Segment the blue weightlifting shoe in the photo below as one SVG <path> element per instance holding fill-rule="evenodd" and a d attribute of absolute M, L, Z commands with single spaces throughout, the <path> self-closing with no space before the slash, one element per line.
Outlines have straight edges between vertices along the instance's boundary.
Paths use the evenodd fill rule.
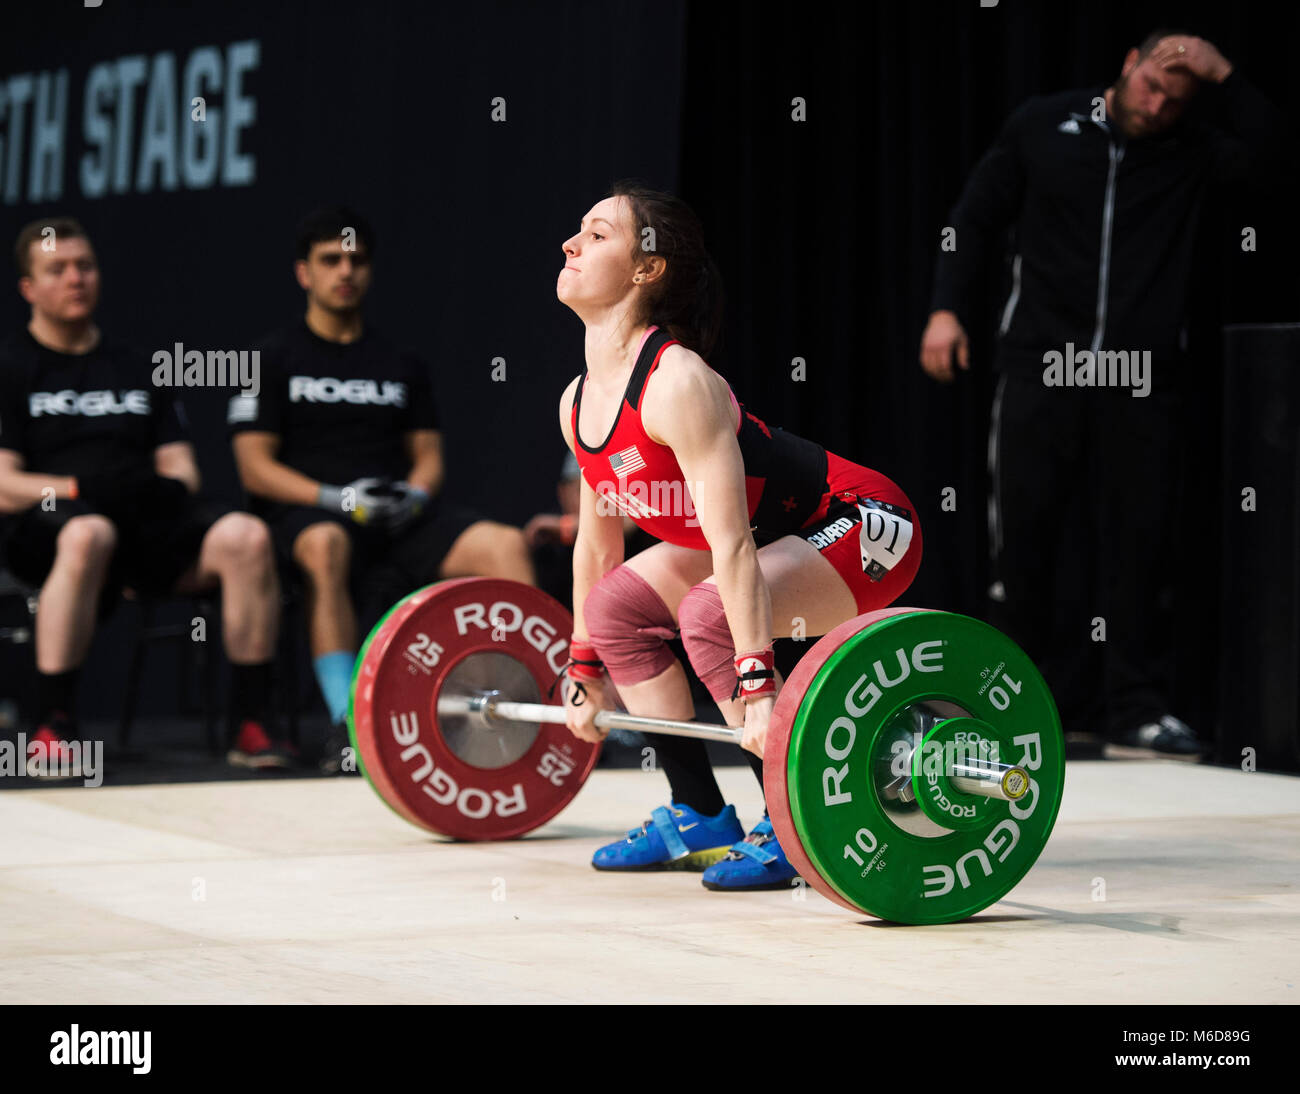
<path fill-rule="evenodd" d="M 705 871 L 702 878 L 703 885 L 710 890 L 750 891 L 788 888 L 798 873 L 789 862 L 776 837 L 769 817 L 765 814 L 752 831 L 741 841 L 732 846 L 725 857 Z"/>
<path fill-rule="evenodd" d="M 640 828 L 629 831 L 627 838 L 600 848 L 593 855 L 592 866 L 599 870 L 657 870 L 661 869 L 698 870 L 717 862 L 743 832 L 733 806 L 728 805 L 715 817 L 704 816 L 686 805 L 673 803 L 670 807 L 658 807 Z"/>

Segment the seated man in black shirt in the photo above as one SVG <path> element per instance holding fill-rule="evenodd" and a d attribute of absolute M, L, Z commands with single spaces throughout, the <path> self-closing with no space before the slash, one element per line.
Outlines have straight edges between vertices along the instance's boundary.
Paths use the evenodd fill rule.
<path fill-rule="evenodd" d="M 81 227 L 69 218 L 57 218 L 29 224 L 18 236 L 15 250 L 20 292 L 32 307 L 28 327 L 0 347 L 0 542 L 13 573 L 40 589 L 35 648 L 38 676 L 36 732 L 28 749 L 46 752 L 54 770 L 60 757 L 76 755 L 65 743 L 76 734 L 75 688 L 98 615 L 110 610 L 126 587 L 147 595 L 195 592 L 221 584 L 225 647 L 233 668 L 231 763 L 258 768 L 288 766 L 289 750 L 268 735 L 269 667 L 277 635 L 279 592 L 268 528 L 254 516 L 197 499 L 200 480 L 181 405 L 169 388 L 153 386 L 149 356 L 102 336 L 93 319 L 101 284 L 95 254 Z"/>
<path fill-rule="evenodd" d="M 240 478 L 270 525 L 278 549 L 305 574 L 311 650 L 315 672 L 334 727 L 321 762 L 325 770 L 353 774 L 357 769 L 348 751 L 345 721 L 359 629 L 349 585 L 353 572 L 370 577 L 387 571 L 394 583 L 359 605 L 368 626 L 395 597 L 442 578 L 486 575 L 536 584 L 523 533 L 438 497 L 443 478 L 441 436 L 426 365 L 363 322 L 361 306 L 370 284 L 375 238 L 361 215 L 342 207 L 312 213 L 299 228 L 295 273 L 308 301 L 305 316 L 273 334 L 260 346 L 260 395 L 232 397 L 228 417 Z"/>

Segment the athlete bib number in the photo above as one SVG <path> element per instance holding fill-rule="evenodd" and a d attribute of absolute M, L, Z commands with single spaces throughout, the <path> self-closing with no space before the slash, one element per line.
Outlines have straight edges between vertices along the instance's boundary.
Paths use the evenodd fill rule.
<path fill-rule="evenodd" d="M 857 504 L 861 517 L 860 549 L 863 569 L 872 581 L 880 581 L 906 553 L 912 536 L 913 526 L 910 512 L 904 508 L 878 500 L 859 498 Z"/>

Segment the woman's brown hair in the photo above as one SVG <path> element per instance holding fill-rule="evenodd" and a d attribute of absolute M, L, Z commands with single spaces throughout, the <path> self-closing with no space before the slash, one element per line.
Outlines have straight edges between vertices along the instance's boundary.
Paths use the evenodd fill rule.
<path fill-rule="evenodd" d="M 675 338 L 706 360 L 718 345 L 721 336 L 724 299 L 722 281 L 717 266 L 705 248 L 702 226 L 693 211 L 680 198 L 645 186 L 633 179 L 614 183 L 607 196 L 625 198 L 631 211 L 635 236 L 633 259 L 638 262 L 642 255 L 656 254 L 666 259 L 666 269 L 649 291 L 647 321 L 667 330 Z"/>

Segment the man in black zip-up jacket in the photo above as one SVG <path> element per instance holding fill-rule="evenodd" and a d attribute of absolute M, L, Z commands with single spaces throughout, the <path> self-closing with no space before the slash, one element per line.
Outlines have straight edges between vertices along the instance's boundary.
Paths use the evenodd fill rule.
<path fill-rule="evenodd" d="M 1015 229 L 1012 290 L 1002 313 L 995 361 L 999 375 L 990 428 L 990 542 L 996 579 L 990 591 L 992 619 L 1035 657 L 1060 698 L 1066 729 L 1102 728 L 1112 739 L 1172 753 L 1198 750 L 1192 731 L 1168 711 L 1173 641 L 1160 596 L 1169 571 L 1170 532 L 1178 516 L 1179 457 L 1176 433 L 1186 344 L 1185 312 L 1196 231 L 1208 184 L 1245 181 L 1268 169 L 1289 138 L 1281 115 L 1208 41 L 1178 32 L 1158 31 L 1128 53 L 1116 84 L 1031 98 L 1015 110 L 968 180 L 946 227 L 936 266 L 931 316 L 922 340 L 921 364 L 936 380 L 952 379 L 952 361 L 970 367 L 965 322 L 979 281 L 1009 226 Z M 1054 587 L 1068 515 L 1083 505 L 1087 558 L 1099 575 L 1100 603 L 1076 627 L 1068 649 L 1053 644 Z M 1104 640 L 1105 678 L 1081 680 L 1092 641 Z M 1105 704 L 1105 726 L 1096 726 L 1071 697 L 1085 690 Z M 1193 98 L 1205 99 L 1204 110 L 1186 113 Z"/>

